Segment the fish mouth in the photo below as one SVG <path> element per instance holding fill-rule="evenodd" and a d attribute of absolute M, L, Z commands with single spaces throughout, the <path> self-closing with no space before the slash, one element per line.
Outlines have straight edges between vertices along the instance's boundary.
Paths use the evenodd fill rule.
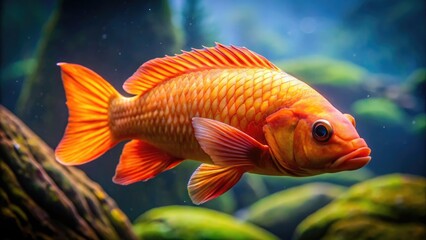
<path fill-rule="evenodd" d="M 371 149 L 367 147 L 361 147 L 337 159 L 330 167 L 331 170 L 336 170 L 340 171 L 345 170 L 353 170 L 358 169 L 366 165 L 371 159 L 370 152 L 371 154 Z"/>

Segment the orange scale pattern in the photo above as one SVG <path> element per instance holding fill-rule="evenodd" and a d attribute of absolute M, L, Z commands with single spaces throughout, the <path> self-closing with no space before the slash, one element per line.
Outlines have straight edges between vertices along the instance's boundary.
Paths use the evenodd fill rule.
<path fill-rule="evenodd" d="M 139 96 L 131 98 L 120 98 L 114 99 L 110 106 L 109 120 L 111 129 L 117 140 L 128 139 L 142 139 L 162 150 L 177 157 L 193 159 L 199 159 L 205 162 L 210 162 L 210 158 L 204 153 L 195 138 L 192 125 L 192 117 L 200 117 L 214 119 L 235 127 L 247 133 L 259 141 L 264 142 L 262 131 L 262 126 L 267 116 L 284 107 L 290 106 L 301 97 L 300 88 L 304 88 L 304 83 L 281 71 L 273 69 L 247 68 L 234 69 L 214 69 L 188 73 L 161 83 L 151 90 Z"/>

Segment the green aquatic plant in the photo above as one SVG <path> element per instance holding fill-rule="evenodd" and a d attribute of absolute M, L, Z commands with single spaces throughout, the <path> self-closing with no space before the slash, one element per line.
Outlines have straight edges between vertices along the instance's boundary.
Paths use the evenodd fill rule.
<path fill-rule="evenodd" d="M 1 76 L 0 80 L 1 80 L 0 84 L 2 84 L 7 81 L 21 77 L 23 77 L 30 73 L 34 69 L 36 62 L 34 58 L 26 58 L 28 59 L 23 59 L 12 63 L 1 69 Z"/>
<path fill-rule="evenodd" d="M 396 125 L 403 124 L 407 118 L 405 114 L 399 106 L 390 100 L 383 98 L 369 98 L 367 99 L 362 99 L 357 101 L 353 103 L 352 107 L 352 112 L 356 113 L 359 118 L 364 118 L 372 121 L 373 122 L 377 122 L 381 124 L 392 124 Z"/>
<path fill-rule="evenodd" d="M 302 80 L 306 81 L 308 83 L 318 85 L 328 85 L 342 87 L 353 86 L 358 85 L 363 82 L 363 78 L 367 73 L 367 71 L 361 67 L 349 62 L 318 56 L 310 56 L 301 58 L 276 62 L 276 65 L 286 72 L 297 77 Z"/>
<path fill-rule="evenodd" d="M 179 206 L 167 206 L 150 210 L 139 217 L 134 224 L 134 230 L 139 239 L 262 239 L 266 240 L 271 239 L 277 239 L 275 236 L 260 228 L 248 223 L 243 223 L 229 215 L 212 210 L 199 207 Z"/>

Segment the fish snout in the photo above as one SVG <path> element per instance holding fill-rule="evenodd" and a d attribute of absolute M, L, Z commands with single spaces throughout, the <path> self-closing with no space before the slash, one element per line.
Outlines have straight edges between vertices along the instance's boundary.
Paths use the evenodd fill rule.
<path fill-rule="evenodd" d="M 371 154 L 371 150 L 368 146 L 364 139 L 360 138 L 358 138 L 351 141 L 352 149 L 355 149 L 354 150 L 342 156 L 335 161 L 330 167 L 331 171 L 336 171 L 353 170 L 358 169 L 368 164 L 371 159 L 370 152 Z"/>
<path fill-rule="evenodd" d="M 365 147 L 369 148 L 368 147 L 368 146 L 364 139 L 362 138 L 359 138 L 352 140 L 351 143 L 353 147 L 353 149 L 357 149 Z"/>

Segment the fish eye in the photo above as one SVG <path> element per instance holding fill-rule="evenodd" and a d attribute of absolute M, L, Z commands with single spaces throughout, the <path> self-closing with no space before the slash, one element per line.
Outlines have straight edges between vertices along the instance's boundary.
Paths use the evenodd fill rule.
<path fill-rule="evenodd" d="M 312 126 L 312 134 L 315 140 L 316 140 L 320 142 L 324 142 L 328 141 L 331 137 L 333 133 L 333 129 L 331 125 L 327 120 L 321 119 L 316 121 L 315 121 L 313 125 Z"/>

